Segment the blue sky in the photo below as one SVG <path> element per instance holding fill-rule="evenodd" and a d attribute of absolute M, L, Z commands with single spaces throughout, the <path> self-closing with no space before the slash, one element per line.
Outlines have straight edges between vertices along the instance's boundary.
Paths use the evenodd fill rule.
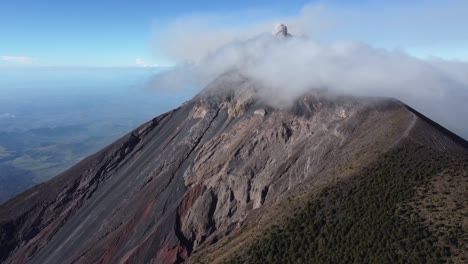
<path fill-rule="evenodd" d="M 449 0 L 442 6 L 435 1 L 415 1 L 408 5 L 403 1 L 395 1 L 389 6 L 388 1 L 357 0 L 347 1 L 270 1 L 265 0 L 207 1 L 132 1 L 128 0 L 110 1 L 82 0 L 78 1 L 24 0 L 1 0 L 0 5 L 0 66 L 63 66 L 118 67 L 139 66 L 158 64 L 170 64 L 174 62 L 150 48 L 153 34 L 157 34 L 157 25 L 164 25 L 179 17 L 201 14 L 222 16 L 226 14 L 241 14 L 244 18 L 225 22 L 229 24 L 243 24 L 283 17 L 299 16 L 304 5 L 317 2 L 326 6 L 325 19 L 333 20 L 344 14 L 356 20 L 360 20 L 360 12 L 365 14 L 362 21 L 354 21 L 354 28 L 342 28 L 324 35 L 324 37 L 358 39 L 386 48 L 401 48 L 420 56 L 438 56 L 466 60 L 468 56 L 466 49 L 468 36 L 462 26 L 467 20 L 462 18 L 467 6 L 463 1 Z M 398 28 L 378 19 L 394 14 L 409 17 L 410 26 L 403 24 Z M 430 20 L 434 16 L 434 23 L 426 26 L 418 24 L 418 21 Z M 412 22 L 413 13 L 404 14 L 406 9 L 418 13 L 419 4 L 422 9 Z M 373 19 L 378 20 L 373 28 Z M 385 32 L 388 25 L 391 32 Z M 447 17 L 446 21 L 438 17 Z"/>
<path fill-rule="evenodd" d="M 236 10 L 271 8 L 277 10 L 286 8 L 290 12 L 297 12 L 305 1 L 298 1 L 293 4 L 278 3 L 270 5 L 268 1 L 153 1 L 132 1 L 128 0 L 110 1 L 91 1 L 87 0 L 71 1 L 1 0 L 0 5 L 0 30 L 1 34 L 0 49 L 0 56 L 25 57 L 36 59 L 32 63 L 50 66 L 129 66 L 134 65 L 136 58 L 156 62 L 157 58 L 150 58 L 148 51 L 149 40 L 153 21 L 166 21 L 180 15 L 202 12 L 229 12 Z"/>

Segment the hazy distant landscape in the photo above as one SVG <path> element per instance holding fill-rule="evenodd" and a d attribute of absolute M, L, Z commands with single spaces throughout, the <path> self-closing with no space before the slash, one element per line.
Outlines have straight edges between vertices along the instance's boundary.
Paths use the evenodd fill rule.
<path fill-rule="evenodd" d="M 56 68 L 19 70 L 14 68 L 0 71 L 0 86 L 2 93 L 0 100 L 0 202 L 4 202 L 15 194 L 57 175 L 87 156 L 95 152 L 144 122 L 171 108 L 176 107 L 185 98 L 183 94 L 170 94 L 163 91 L 153 92 L 146 87 L 150 77 L 157 69 L 132 69 L 76 68 L 62 69 Z"/>

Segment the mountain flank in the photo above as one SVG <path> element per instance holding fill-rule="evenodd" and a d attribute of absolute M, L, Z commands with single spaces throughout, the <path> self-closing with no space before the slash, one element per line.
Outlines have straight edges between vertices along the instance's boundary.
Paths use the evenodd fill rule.
<path fill-rule="evenodd" d="M 17 196 L 0 206 L 0 261 L 7 263 L 321 263 L 349 262 L 410 263 L 466 262 L 467 233 L 468 143 L 396 99 L 333 95 L 325 91 L 312 91 L 299 97 L 291 104 L 280 108 L 271 106 L 258 95 L 260 85 L 235 71 L 220 76 L 198 95 L 175 109 L 153 119 L 60 175 Z"/>

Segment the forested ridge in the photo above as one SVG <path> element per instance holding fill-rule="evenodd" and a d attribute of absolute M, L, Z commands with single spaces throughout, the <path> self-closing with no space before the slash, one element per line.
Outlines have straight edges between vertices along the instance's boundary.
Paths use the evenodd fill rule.
<path fill-rule="evenodd" d="M 249 247 L 246 254 L 236 256 L 230 263 L 402 263 L 452 263 L 453 249 L 460 249 L 460 241 L 466 238 L 466 233 L 456 222 L 454 226 L 439 227 L 444 231 L 437 235 L 431 232 L 411 203 L 415 200 L 417 188 L 429 185 L 432 177 L 442 174 L 449 175 L 468 172 L 468 163 L 464 158 L 451 157 L 427 147 L 414 143 L 408 142 L 383 155 L 378 161 L 354 177 L 325 188 L 318 196 L 313 198 L 299 211 L 287 219 L 284 224 L 272 226 L 266 234 L 259 237 Z"/>

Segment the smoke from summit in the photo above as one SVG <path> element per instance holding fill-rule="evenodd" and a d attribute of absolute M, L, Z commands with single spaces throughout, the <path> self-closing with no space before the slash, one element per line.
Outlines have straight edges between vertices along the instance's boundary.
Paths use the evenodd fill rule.
<path fill-rule="evenodd" d="M 353 41 L 320 41 L 307 34 L 315 30 L 308 25 L 314 21 L 310 17 L 316 15 L 317 11 L 305 9 L 301 17 L 285 19 L 284 23 L 277 23 L 272 33 L 271 27 L 275 24 L 270 21 L 240 28 L 231 28 L 210 24 L 208 20 L 193 18 L 180 19 L 172 25 L 168 26 L 158 39 L 158 46 L 178 62 L 176 66 L 154 77 L 152 84 L 153 89 L 179 89 L 194 88 L 201 89 L 212 80 L 226 71 L 235 70 L 252 79 L 261 83 L 263 99 L 275 106 L 284 106 L 305 92 L 311 89 L 327 89 L 336 93 L 370 96 L 396 97 L 462 136 L 468 139 L 468 122 L 464 121 L 468 115 L 468 63 L 439 59 L 423 59 L 412 56 L 401 50 L 391 50 L 373 47 L 365 43 Z"/>

